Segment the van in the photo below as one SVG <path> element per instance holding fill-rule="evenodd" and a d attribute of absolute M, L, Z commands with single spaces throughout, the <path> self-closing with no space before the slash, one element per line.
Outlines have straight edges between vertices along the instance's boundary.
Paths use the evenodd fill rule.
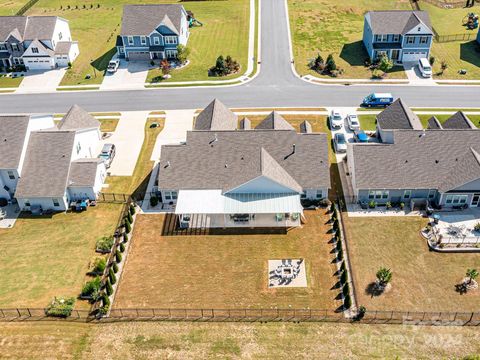
<path fill-rule="evenodd" d="M 388 93 L 373 93 L 364 98 L 364 99 L 362 103 L 362 106 L 369 107 L 386 107 L 392 104 L 393 102 L 393 98 L 392 94 Z"/>
<path fill-rule="evenodd" d="M 432 68 L 429 62 L 426 58 L 420 58 L 418 62 L 418 67 L 420 72 L 422 76 L 426 78 L 430 78 L 432 75 Z"/>

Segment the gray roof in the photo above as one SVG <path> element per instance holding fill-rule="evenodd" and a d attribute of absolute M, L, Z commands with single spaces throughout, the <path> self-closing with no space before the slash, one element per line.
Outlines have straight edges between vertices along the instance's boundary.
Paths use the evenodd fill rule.
<path fill-rule="evenodd" d="M 273 111 L 261 122 L 255 127 L 255 129 L 276 130 L 294 130 L 293 126 L 284 119 L 278 112 L 274 111 Z"/>
<path fill-rule="evenodd" d="M 293 181 L 304 189 L 330 188 L 330 182 L 328 151 L 328 142 L 326 134 L 298 134 L 294 131 L 253 131 L 191 131 L 187 133 L 187 140 L 185 145 L 162 145 L 159 176 L 159 189 L 221 189 L 226 192 L 266 173 L 290 187 L 294 187 Z M 295 153 L 292 152 L 295 144 Z"/>
<path fill-rule="evenodd" d="M 41 40 L 52 39 L 55 27 L 58 17 L 54 16 L 28 16 L 27 19 L 27 25 L 25 30 L 24 39 L 29 40 L 37 39 Z"/>
<path fill-rule="evenodd" d="M 17 29 L 19 35 L 24 34 L 27 20 L 27 18 L 22 16 L 2 16 L 0 19 L 0 41 L 5 41 L 12 32 Z M 18 40 L 23 40 L 22 38 Z"/>
<path fill-rule="evenodd" d="M 476 127 L 470 120 L 462 111 L 458 111 L 448 119 L 444 122 L 443 127 L 445 129 L 477 129 Z"/>
<path fill-rule="evenodd" d="M 348 144 L 353 147 L 354 168 L 356 185 L 357 189 L 438 189 L 443 192 L 451 190 L 461 185 L 480 178 L 480 167 L 476 153 L 480 152 L 480 131 L 472 130 L 427 130 L 423 131 L 398 130 L 394 131 L 394 144 Z"/>
<path fill-rule="evenodd" d="M 420 130 L 423 128 L 421 123 L 417 115 L 412 112 L 408 106 L 399 98 L 395 101 L 383 111 L 377 115 L 377 123 L 381 129 L 385 130 L 402 129 L 409 129 Z"/>
<path fill-rule="evenodd" d="M 94 186 L 96 178 L 98 164 L 99 165 L 103 160 L 96 158 L 87 158 L 83 159 L 77 159 L 71 163 L 68 181 L 68 187 L 90 187 Z"/>
<path fill-rule="evenodd" d="M 30 45 L 31 46 L 39 48 L 41 51 L 46 53 L 51 56 L 52 56 L 56 53 L 40 41 L 38 39 L 34 39 Z M 34 57 L 38 57 L 38 54 L 35 54 L 31 56 Z"/>
<path fill-rule="evenodd" d="M 65 193 L 69 174 L 70 162 L 74 144 L 75 132 L 54 130 L 55 131 L 40 131 L 31 133 L 28 145 L 23 168 L 22 175 L 18 183 L 15 195 L 18 198 L 49 197 L 63 197 Z"/>
<path fill-rule="evenodd" d="M 238 117 L 231 111 L 221 102 L 217 99 L 215 99 L 196 117 L 195 123 L 194 130 L 235 130 L 237 126 Z"/>
<path fill-rule="evenodd" d="M 428 119 L 428 124 L 427 128 L 430 129 L 443 129 L 443 128 L 439 120 L 434 116 L 432 116 L 432 117 Z"/>
<path fill-rule="evenodd" d="M 424 24 L 429 30 L 428 34 L 433 34 L 432 27 L 428 12 L 424 11 L 398 10 L 389 10 L 385 11 L 370 11 L 365 15 L 367 19 L 369 18 L 373 34 L 405 34 L 420 24 Z"/>
<path fill-rule="evenodd" d="M 57 43 L 55 49 L 55 54 L 68 54 L 70 51 L 72 43 L 71 41 L 61 41 Z"/>
<path fill-rule="evenodd" d="M 178 35 L 180 31 L 181 27 L 182 12 L 185 11 L 182 5 L 176 4 L 150 4 L 146 5 L 124 5 L 123 12 L 121 34 L 122 36 L 137 35 L 148 35 L 158 27 L 162 23 Z"/>
<path fill-rule="evenodd" d="M 24 144 L 28 126 L 30 120 L 29 116 L 0 116 L 0 169 L 14 169 L 18 168 Z"/>
<path fill-rule="evenodd" d="M 303 133 L 311 133 L 313 132 L 311 124 L 306 120 L 300 124 L 300 132 Z"/>
<path fill-rule="evenodd" d="M 245 117 L 240 121 L 240 126 L 238 127 L 242 130 L 251 130 L 251 121 L 246 117 Z"/>
<path fill-rule="evenodd" d="M 87 112 L 77 105 L 73 105 L 61 121 L 57 125 L 58 130 L 77 130 L 82 129 L 95 128 L 100 127 L 100 123 L 93 117 Z"/>

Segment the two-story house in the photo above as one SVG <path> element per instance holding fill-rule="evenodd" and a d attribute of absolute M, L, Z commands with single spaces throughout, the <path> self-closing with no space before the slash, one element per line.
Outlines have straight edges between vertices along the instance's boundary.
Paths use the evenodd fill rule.
<path fill-rule="evenodd" d="M 2 16 L 0 19 L 0 67 L 6 68 L 18 65 L 25 65 L 26 69 L 37 70 L 53 69 L 57 67 L 66 67 L 69 63 L 73 62 L 79 53 L 78 43 L 72 40 L 68 21 L 62 18 L 54 16 Z"/>
<path fill-rule="evenodd" d="M 150 5 L 125 5 L 123 11 L 121 33 L 117 41 L 117 52 L 119 57 L 128 60 L 148 60 L 169 58 L 175 58 L 177 54 L 177 47 L 179 44 L 186 45 L 189 37 L 187 13 L 182 5 L 174 4 L 152 4 Z"/>
<path fill-rule="evenodd" d="M 374 60 L 385 54 L 395 63 L 401 64 L 408 62 L 415 62 L 422 58 L 429 58 L 431 45 L 433 40 L 433 32 L 429 16 L 426 11 L 412 11 L 393 10 L 389 11 L 370 11 L 365 14 L 364 21 L 363 42 L 370 59 Z"/>

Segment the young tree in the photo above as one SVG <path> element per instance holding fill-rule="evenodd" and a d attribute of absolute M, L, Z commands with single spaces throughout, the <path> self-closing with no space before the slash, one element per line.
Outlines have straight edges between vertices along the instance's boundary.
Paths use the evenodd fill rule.
<path fill-rule="evenodd" d="M 389 59 L 387 55 L 385 54 L 383 54 L 380 59 L 378 66 L 378 67 L 383 73 L 387 73 L 393 66 L 393 61 Z"/>
<path fill-rule="evenodd" d="M 479 272 L 475 269 L 472 268 L 467 270 L 466 275 L 468 279 L 468 284 L 471 284 L 473 280 L 474 280 L 479 276 Z"/>
<path fill-rule="evenodd" d="M 337 67 L 334 59 L 332 54 L 329 54 L 326 60 L 325 65 L 325 70 L 329 73 L 330 73 L 335 70 L 337 70 Z"/>
<path fill-rule="evenodd" d="M 309 67 L 313 70 L 319 72 L 324 70 L 325 66 L 325 62 L 321 55 L 320 54 L 316 54 L 318 55 L 310 62 Z"/>
<path fill-rule="evenodd" d="M 163 59 L 160 64 L 160 67 L 164 76 L 170 74 L 171 70 L 170 64 L 167 59 Z"/>
<path fill-rule="evenodd" d="M 227 69 L 225 60 L 223 56 L 221 55 L 217 58 L 215 66 L 211 69 L 212 73 L 217 76 L 222 76 L 226 74 L 227 74 Z"/>
<path fill-rule="evenodd" d="M 392 278 L 392 274 L 391 270 L 384 267 L 382 267 L 377 271 L 376 276 L 378 281 L 381 286 L 385 286 L 390 282 Z"/>
<path fill-rule="evenodd" d="M 185 46 L 181 44 L 180 43 L 177 47 L 177 58 L 180 63 L 183 64 L 187 61 L 190 54 L 190 49 Z"/>

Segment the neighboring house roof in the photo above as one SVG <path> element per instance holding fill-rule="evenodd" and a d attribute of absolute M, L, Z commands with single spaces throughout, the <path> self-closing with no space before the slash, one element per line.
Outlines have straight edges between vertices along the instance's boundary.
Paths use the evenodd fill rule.
<path fill-rule="evenodd" d="M 407 105 L 399 98 L 384 110 L 377 115 L 377 123 L 381 129 L 385 130 L 402 129 L 410 129 L 419 130 L 423 129 L 422 125 L 417 115 L 415 115 Z"/>
<path fill-rule="evenodd" d="M 23 16 L 2 16 L 0 19 L 0 41 L 5 41 L 14 30 L 17 30 L 17 34 L 22 35 L 25 31 L 26 24 L 27 18 Z M 18 40 L 22 40 L 21 38 Z"/>
<path fill-rule="evenodd" d="M 0 169 L 16 169 L 19 165 L 30 118 L 29 116 L 0 116 Z"/>
<path fill-rule="evenodd" d="M 162 146 L 158 187 L 162 189 L 222 189 L 225 193 L 265 174 L 291 188 L 316 189 L 330 187 L 329 163 L 328 158 L 328 142 L 326 134 L 298 134 L 294 131 L 253 131 L 191 131 L 187 133 L 186 145 L 170 145 Z"/>
<path fill-rule="evenodd" d="M 424 11 L 394 10 L 388 10 L 386 11 L 370 11 L 365 15 L 369 21 L 373 34 L 400 34 L 404 35 L 417 26 L 421 24 L 425 25 L 429 30 L 429 34 L 433 34 L 432 27 L 428 12 Z"/>
<path fill-rule="evenodd" d="M 462 111 L 458 111 L 448 119 L 444 122 L 443 127 L 445 129 L 477 129 L 476 127 L 470 120 Z"/>
<path fill-rule="evenodd" d="M 254 128 L 256 129 L 273 130 L 294 130 L 293 126 L 288 123 L 278 112 L 274 111 L 273 111 L 261 122 Z"/>
<path fill-rule="evenodd" d="M 87 158 L 85 159 L 77 159 L 71 163 L 68 181 L 68 187 L 93 187 L 95 184 L 96 177 L 98 165 L 104 161 L 97 158 Z"/>
<path fill-rule="evenodd" d="M 147 5 L 124 5 L 123 12 L 121 34 L 123 36 L 144 35 L 148 35 L 151 33 L 162 23 L 179 36 L 181 27 L 182 13 L 185 11 L 182 5 L 174 4 L 149 4 Z"/>
<path fill-rule="evenodd" d="M 480 178 L 480 165 L 477 164 L 479 159 L 477 155 L 480 151 L 480 131 L 468 130 L 426 130 L 422 131 L 396 130 L 394 144 L 354 144 L 352 150 L 355 182 L 357 189 L 438 189 L 443 192 L 451 190 L 466 183 Z"/>
<path fill-rule="evenodd" d="M 245 117 L 240 121 L 240 126 L 238 127 L 242 130 L 251 130 L 251 121 L 246 117 Z"/>
<path fill-rule="evenodd" d="M 55 49 L 55 54 L 69 54 L 72 44 L 72 42 L 68 41 L 61 41 L 57 43 Z"/>
<path fill-rule="evenodd" d="M 31 133 L 27 149 L 22 175 L 18 183 L 15 195 L 18 198 L 49 197 L 63 197 L 65 193 L 67 184 L 67 180 L 69 176 L 70 162 L 74 144 L 75 132 L 71 131 L 56 131 L 40 131 Z"/>
<path fill-rule="evenodd" d="M 439 120 L 434 116 L 432 116 L 432 117 L 428 119 L 428 124 L 427 128 L 430 129 L 443 129 L 443 128 Z"/>
<path fill-rule="evenodd" d="M 300 132 L 303 133 L 311 133 L 313 132 L 311 124 L 306 120 L 300 124 Z"/>
<path fill-rule="evenodd" d="M 194 130 L 235 130 L 237 126 L 238 117 L 232 112 L 221 102 L 217 99 L 215 99 L 196 117 L 195 123 Z"/>
<path fill-rule="evenodd" d="M 54 16 L 28 16 L 27 19 L 27 25 L 25 30 L 24 39 L 28 40 L 39 39 L 41 40 L 52 39 L 58 17 Z"/>
<path fill-rule="evenodd" d="M 58 130 L 74 130 L 94 128 L 100 128 L 100 123 L 93 117 L 87 112 L 77 105 L 73 105 L 61 121 L 57 125 Z"/>

